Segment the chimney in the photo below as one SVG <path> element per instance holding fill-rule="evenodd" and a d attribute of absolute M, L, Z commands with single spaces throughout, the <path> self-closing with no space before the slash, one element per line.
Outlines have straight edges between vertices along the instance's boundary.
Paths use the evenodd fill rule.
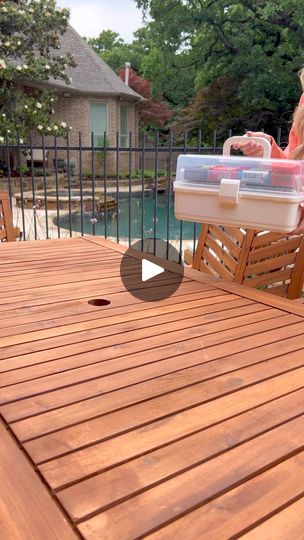
<path fill-rule="evenodd" d="M 129 83 L 129 70 L 131 65 L 130 62 L 125 62 L 125 83 L 128 87 Z"/>

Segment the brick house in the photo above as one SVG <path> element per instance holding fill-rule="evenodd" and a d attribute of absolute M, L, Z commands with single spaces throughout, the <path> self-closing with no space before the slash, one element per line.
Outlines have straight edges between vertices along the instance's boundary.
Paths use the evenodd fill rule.
<path fill-rule="evenodd" d="M 51 78 L 42 85 L 34 84 L 30 86 L 52 88 L 57 94 L 58 100 L 55 106 L 54 118 L 67 123 L 72 129 L 70 136 L 70 145 L 79 146 L 79 133 L 81 133 L 81 143 L 83 147 L 91 146 L 91 133 L 94 132 L 94 146 L 103 145 L 104 133 L 107 132 L 107 145 L 116 146 L 117 132 L 120 147 L 127 147 L 129 143 L 129 136 L 131 132 L 133 144 L 138 140 L 138 120 L 137 105 L 143 98 L 124 83 L 104 61 L 84 40 L 70 25 L 66 32 L 61 38 L 61 48 L 56 54 L 72 52 L 78 67 L 66 69 L 72 84 L 68 85 L 63 81 Z M 82 167 L 83 171 L 91 169 L 91 152 L 87 151 L 83 153 Z M 120 170 L 128 170 L 128 153 L 122 151 L 119 158 Z M 114 172 L 116 165 L 116 157 L 114 152 L 109 157 L 109 173 Z M 79 153 L 72 151 L 70 155 L 79 163 Z M 66 152 L 58 150 L 58 157 L 66 157 Z M 53 138 L 46 138 L 46 144 L 53 145 Z M 66 141 L 58 139 L 58 144 L 66 145 Z M 52 163 L 53 153 L 50 153 L 48 162 Z"/>

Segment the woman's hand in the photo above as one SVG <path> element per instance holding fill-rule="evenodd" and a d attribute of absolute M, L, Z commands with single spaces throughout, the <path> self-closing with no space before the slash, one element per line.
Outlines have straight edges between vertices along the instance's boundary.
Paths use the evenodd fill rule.
<path fill-rule="evenodd" d="M 246 156 L 253 157 L 263 157 L 263 147 L 258 143 L 253 140 L 251 141 L 245 141 L 241 143 L 237 143 L 233 145 L 233 149 L 242 151 Z M 254 132 L 248 131 L 246 134 L 247 137 L 259 137 L 263 138 L 267 140 L 271 143 L 272 139 L 270 135 L 266 134 L 263 132 Z"/>
<path fill-rule="evenodd" d="M 302 212 L 300 221 L 296 229 L 290 233 L 288 234 L 291 235 L 299 235 L 304 233 L 304 202 L 301 202 L 300 204 L 301 210 Z"/>

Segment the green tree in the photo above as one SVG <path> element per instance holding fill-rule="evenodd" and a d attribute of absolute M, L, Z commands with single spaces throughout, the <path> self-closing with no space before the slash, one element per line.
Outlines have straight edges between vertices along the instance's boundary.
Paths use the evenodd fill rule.
<path fill-rule="evenodd" d="M 119 34 L 110 30 L 105 30 L 100 33 L 98 37 L 94 38 L 90 38 L 86 39 L 88 43 L 98 54 L 102 54 L 111 51 L 115 48 L 119 48 L 125 44 L 123 40 L 119 35 Z"/>
<path fill-rule="evenodd" d="M 155 33 L 152 25 L 147 25 L 134 32 L 134 40 L 130 43 L 125 43 L 121 37 L 116 33 L 110 30 L 103 31 L 97 38 L 84 38 L 92 47 L 107 63 L 116 73 L 119 69 L 123 69 L 126 61 L 130 62 L 132 67 L 139 75 L 152 82 L 152 93 L 154 98 L 157 98 L 161 93 L 171 105 L 176 106 L 180 104 L 186 105 L 193 94 L 194 70 L 189 68 L 188 57 L 188 50 L 181 55 L 175 55 L 174 49 L 169 56 L 168 50 L 164 50 L 162 46 L 162 38 Z"/>
<path fill-rule="evenodd" d="M 183 2 L 165 0 L 161 2 L 138 1 L 137 4 L 149 18 L 145 28 L 146 38 L 149 42 L 149 49 L 143 58 L 141 66 L 142 75 L 152 83 L 152 92 L 155 96 L 160 93 L 174 106 L 185 106 L 194 94 L 194 85 L 197 66 L 197 60 L 191 44 L 191 37 L 193 29 L 193 22 L 189 16 L 188 9 Z"/>
<path fill-rule="evenodd" d="M 119 35 L 119 34 L 110 30 L 105 30 L 100 33 L 98 37 L 85 39 L 88 43 L 103 59 L 114 71 L 125 67 L 125 62 L 130 62 L 132 66 L 136 71 L 140 71 L 141 57 L 142 51 L 135 41 L 130 44 L 124 42 L 124 41 Z"/>
<path fill-rule="evenodd" d="M 153 40 L 156 46 L 145 59 L 145 76 L 161 85 L 165 96 L 164 85 L 177 80 L 189 90 L 189 81 L 193 75 L 192 100 L 188 119 L 193 128 L 201 125 L 210 126 L 215 118 L 223 123 L 223 130 L 227 127 L 261 127 L 266 118 L 266 129 L 281 119 L 282 115 L 292 111 L 299 96 L 300 89 L 296 74 L 303 63 L 304 33 L 304 0 L 258 0 L 137 0 L 137 4 L 150 18 L 148 25 L 153 35 Z M 163 70 L 167 62 L 166 75 L 170 81 L 155 77 L 158 71 Z M 211 97 L 214 101 L 214 106 L 210 114 L 208 107 Z M 154 77 L 147 76 L 147 69 L 154 70 Z M 225 103 L 221 97 L 221 94 L 225 94 Z M 255 126 L 248 124 L 254 120 Z"/>
<path fill-rule="evenodd" d="M 68 24 L 69 10 L 57 8 L 55 0 L 0 0 L 0 142 L 3 142 L 7 134 L 10 141 L 16 141 L 19 134 L 20 138 L 27 138 L 30 129 L 35 129 L 50 134 L 65 135 L 68 128 L 64 122 L 52 122 L 50 117 L 54 106 L 55 94 L 49 90 L 35 88 L 36 83 L 47 81 L 52 77 L 63 80 L 69 85 L 70 80 L 66 73 L 66 67 L 76 65 L 72 55 L 60 55 L 60 36 L 65 33 Z"/>
<path fill-rule="evenodd" d="M 143 77 L 152 82 L 152 93 L 156 97 L 160 92 L 168 102 L 173 106 L 186 105 L 193 94 L 194 89 L 195 71 L 192 62 L 190 58 L 191 54 L 189 51 L 183 51 L 178 54 L 172 49 L 165 49 L 156 42 L 152 42 L 149 54 L 144 57 L 141 64 L 141 72 Z"/>

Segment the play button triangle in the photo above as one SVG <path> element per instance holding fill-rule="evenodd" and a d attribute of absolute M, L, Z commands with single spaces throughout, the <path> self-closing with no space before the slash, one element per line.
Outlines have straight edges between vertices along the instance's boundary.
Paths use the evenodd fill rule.
<path fill-rule="evenodd" d="M 143 282 L 148 280 L 158 275 L 163 272 L 164 272 L 164 268 L 148 260 L 144 259 L 142 261 L 142 280 Z"/>

